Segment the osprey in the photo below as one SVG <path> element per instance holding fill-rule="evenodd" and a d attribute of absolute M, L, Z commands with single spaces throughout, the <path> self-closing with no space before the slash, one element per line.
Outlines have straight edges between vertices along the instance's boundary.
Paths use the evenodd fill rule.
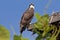
<path fill-rule="evenodd" d="M 31 3 L 29 6 L 29 7 L 23 14 L 21 18 L 20 25 L 20 33 L 22 33 L 26 28 L 27 27 L 28 27 L 34 15 L 34 4 Z"/>

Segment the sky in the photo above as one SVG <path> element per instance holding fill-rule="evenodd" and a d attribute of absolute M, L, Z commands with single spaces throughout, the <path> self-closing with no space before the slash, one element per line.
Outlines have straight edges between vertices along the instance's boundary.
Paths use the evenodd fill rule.
<path fill-rule="evenodd" d="M 14 30 L 16 34 L 16 35 L 20 35 L 20 29 L 19 25 L 21 25 L 19 23 L 23 14 L 28 7 L 30 3 L 34 3 L 35 9 L 34 10 L 35 14 L 37 12 L 41 15 L 45 14 L 44 13 L 43 9 L 44 11 L 46 4 L 47 6 L 47 2 L 48 4 L 50 0 L 0 0 L 0 25 L 2 25 L 6 27 L 10 32 L 10 40 L 13 40 L 13 37 L 14 33 L 11 28 L 13 25 Z M 51 12 L 58 12 L 59 11 L 60 13 L 60 0 L 52 0 L 51 3 L 46 10 L 46 13 L 50 15 L 53 13 Z M 37 34 L 33 35 L 34 36 L 30 35 L 33 33 L 31 32 L 30 32 L 26 30 L 27 31 L 22 32 L 24 33 L 22 34 L 24 38 L 29 38 L 29 40 L 35 40 L 35 39 L 37 36 Z M 35 16 L 32 21 L 33 22 L 31 23 L 36 22 Z"/>

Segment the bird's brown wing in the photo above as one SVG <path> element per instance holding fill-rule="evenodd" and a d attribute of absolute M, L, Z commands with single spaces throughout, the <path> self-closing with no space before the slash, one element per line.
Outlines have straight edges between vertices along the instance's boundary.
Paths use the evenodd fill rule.
<path fill-rule="evenodd" d="M 24 13 L 22 17 L 21 16 L 20 27 L 20 31 L 21 35 L 22 33 L 26 28 L 26 23 L 27 21 L 23 18 L 25 18 L 24 15 Z"/>
<path fill-rule="evenodd" d="M 31 21 L 33 17 L 34 13 L 29 10 L 28 10 L 25 12 L 24 13 L 21 19 L 20 26 L 22 33 L 26 28 L 28 24 L 29 26 L 29 24 Z"/>
<path fill-rule="evenodd" d="M 33 12 L 29 10 L 30 11 L 24 12 L 27 14 L 24 14 L 24 19 L 27 20 L 27 23 L 30 23 L 34 15 L 34 10 Z"/>

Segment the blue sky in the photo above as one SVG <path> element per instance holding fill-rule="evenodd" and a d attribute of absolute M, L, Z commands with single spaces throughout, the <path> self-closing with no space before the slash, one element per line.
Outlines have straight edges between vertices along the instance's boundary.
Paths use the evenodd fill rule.
<path fill-rule="evenodd" d="M 12 25 L 17 35 L 20 35 L 20 31 L 19 33 L 20 29 L 19 25 L 21 24 L 19 24 L 21 16 L 23 15 L 23 13 L 28 7 L 30 3 L 34 3 L 35 7 L 35 12 L 37 12 L 41 15 L 45 14 L 44 13 L 43 11 L 46 5 L 49 1 L 50 0 L 0 0 L 0 24 L 6 27 L 10 32 L 10 38 L 11 36 L 10 40 L 13 40 L 13 37 L 14 33 L 11 29 L 11 25 Z M 60 0 L 52 0 L 52 1 L 47 10 L 46 9 L 46 13 L 50 14 L 51 15 L 53 11 L 55 12 L 60 11 Z M 32 32 L 24 31 L 23 33 L 23 37 L 28 38 L 30 39 L 28 40 L 34 40 L 37 35 L 32 36 L 32 34 L 31 36 Z M 35 17 L 32 21 L 33 22 L 37 21 L 36 20 Z"/>

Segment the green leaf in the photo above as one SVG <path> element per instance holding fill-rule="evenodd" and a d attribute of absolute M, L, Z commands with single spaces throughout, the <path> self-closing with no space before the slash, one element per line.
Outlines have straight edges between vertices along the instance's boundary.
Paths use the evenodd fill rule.
<path fill-rule="evenodd" d="M 10 33 L 4 26 L 0 25 L 0 40 L 10 40 Z"/>
<path fill-rule="evenodd" d="M 14 35 L 14 40 L 28 40 L 28 38 L 23 38 L 22 35 Z"/>

